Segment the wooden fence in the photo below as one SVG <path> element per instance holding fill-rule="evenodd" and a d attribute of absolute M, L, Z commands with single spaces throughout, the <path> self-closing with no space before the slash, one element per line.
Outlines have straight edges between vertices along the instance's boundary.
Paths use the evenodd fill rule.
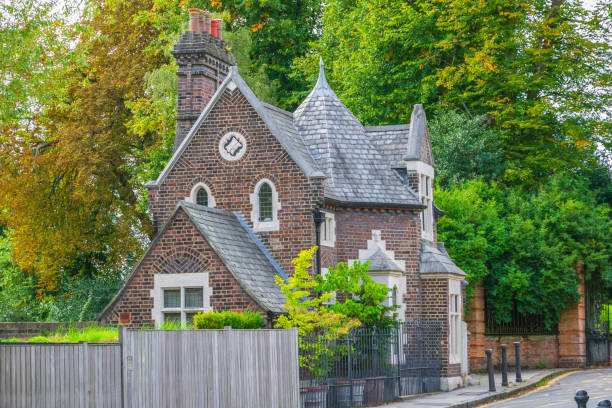
<path fill-rule="evenodd" d="M 28 407 L 47 408 L 117 408 L 121 407 L 121 352 L 119 344 L 91 344 L 85 343 L 73 344 L 7 343 L 1 343 L 0 348 L 0 408 L 24 408 Z"/>
<path fill-rule="evenodd" d="M 117 408 L 168 407 L 184 408 L 199 407 L 297 407 L 299 403 L 298 350 L 296 330 L 201 330 L 195 331 L 121 330 L 120 344 L 54 344 L 0 343 L 0 408 Z"/>
<path fill-rule="evenodd" d="M 195 331 L 136 331 L 128 330 L 123 340 L 125 391 L 126 408 L 155 407 L 209 407 L 213 408 L 232 407 L 299 407 L 298 353 L 297 334 L 294 330 L 217 330 Z"/>

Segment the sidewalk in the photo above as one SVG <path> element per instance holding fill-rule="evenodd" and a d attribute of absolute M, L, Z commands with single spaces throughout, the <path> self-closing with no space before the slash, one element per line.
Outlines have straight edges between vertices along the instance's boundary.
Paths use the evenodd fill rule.
<path fill-rule="evenodd" d="M 562 369 L 546 369 L 542 370 L 526 370 L 522 371 L 522 377 L 523 381 L 520 383 L 514 383 L 514 370 L 508 374 L 509 386 L 501 388 L 501 373 L 495 373 L 496 392 L 489 392 L 488 381 L 487 375 L 475 374 L 471 375 L 473 385 L 448 392 L 442 392 L 424 396 L 409 396 L 403 401 L 381 406 L 385 408 L 421 408 L 426 407 L 449 408 L 468 408 L 475 407 L 486 402 L 506 397 L 533 386 L 543 379 L 560 372 L 569 371 Z"/>

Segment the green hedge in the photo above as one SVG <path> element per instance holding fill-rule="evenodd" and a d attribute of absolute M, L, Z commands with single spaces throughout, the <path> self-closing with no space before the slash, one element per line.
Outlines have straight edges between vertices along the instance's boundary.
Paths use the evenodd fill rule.
<path fill-rule="evenodd" d="M 234 329 L 262 329 L 264 321 L 262 315 L 257 312 L 248 311 L 242 312 L 236 312 L 224 311 L 222 312 L 213 311 L 205 313 L 199 313 L 194 316 L 194 329 L 222 329 L 228 325 Z"/>

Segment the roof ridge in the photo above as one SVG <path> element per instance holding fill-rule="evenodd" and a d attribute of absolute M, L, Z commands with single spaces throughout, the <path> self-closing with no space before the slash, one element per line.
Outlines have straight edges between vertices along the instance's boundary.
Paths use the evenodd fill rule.
<path fill-rule="evenodd" d="M 410 130 L 410 125 L 409 123 L 407 124 L 385 125 L 377 126 L 364 126 L 364 129 L 367 131 L 365 132 L 382 131 L 407 130 Z"/>
<path fill-rule="evenodd" d="M 287 111 L 279 107 L 274 105 L 260 100 L 261 104 L 265 107 L 269 109 L 274 110 L 280 113 L 284 114 L 288 116 L 293 117 L 293 113 L 289 111 Z"/>

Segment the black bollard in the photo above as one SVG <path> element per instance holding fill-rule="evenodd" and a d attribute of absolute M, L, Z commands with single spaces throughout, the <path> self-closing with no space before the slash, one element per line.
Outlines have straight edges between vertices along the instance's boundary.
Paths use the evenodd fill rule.
<path fill-rule="evenodd" d="M 487 362 L 488 378 L 489 382 L 489 390 L 490 392 L 494 392 L 496 391 L 494 379 L 493 363 L 492 358 L 492 349 L 488 349 L 486 350 Z"/>
<path fill-rule="evenodd" d="M 520 359 L 520 342 L 514 342 L 515 348 L 515 353 L 516 373 L 516 382 L 522 382 L 521 372 Z"/>
<path fill-rule="evenodd" d="M 577 408 L 586 408 L 589 397 L 587 391 L 583 390 L 579 390 L 576 394 L 574 398 L 577 404 Z"/>
<path fill-rule="evenodd" d="M 612 402 L 609 400 L 602 400 L 598 402 L 597 408 L 611 408 L 612 406 Z"/>
<path fill-rule="evenodd" d="M 507 345 L 505 344 L 501 344 L 501 348 L 502 366 L 502 384 L 501 382 L 502 387 L 507 386 L 508 386 L 507 364 Z"/>

